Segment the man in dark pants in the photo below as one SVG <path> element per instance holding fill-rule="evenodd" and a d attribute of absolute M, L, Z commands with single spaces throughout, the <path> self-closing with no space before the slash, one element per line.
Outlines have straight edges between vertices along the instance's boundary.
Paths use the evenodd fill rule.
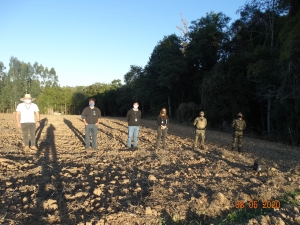
<path fill-rule="evenodd" d="M 92 98 L 90 98 L 89 101 L 89 106 L 84 109 L 81 116 L 85 125 L 85 147 L 87 150 L 90 146 L 90 133 L 92 133 L 92 145 L 93 149 L 97 149 L 97 141 L 98 125 L 100 122 L 101 113 L 99 109 L 100 108 L 95 107 L 95 100 Z"/>
<path fill-rule="evenodd" d="M 22 130 L 24 146 L 24 151 L 28 151 L 31 149 L 35 151 L 37 150 L 36 143 L 35 133 L 36 129 L 40 126 L 40 116 L 38 106 L 32 102 L 35 98 L 32 98 L 30 94 L 25 94 L 24 98 L 19 99 L 24 102 L 17 105 L 16 114 L 17 127 Z M 29 149 L 29 146 L 28 133 L 30 133 L 31 145 Z"/>
<path fill-rule="evenodd" d="M 246 127 L 246 124 L 244 120 L 243 121 L 243 117 L 242 113 L 238 113 L 237 115 L 237 119 L 234 120 L 232 124 L 232 126 L 234 130 L 233 137 L 232 150 L 236 149 L 235 148 L 237 142 L 238 144 L 238 152 L 242 152 L 242 145 L 243 131 Z"/>
<path fill-rule="evenodd" d="M 128 136 L 127 145 L 127 149 L 129 149 L 131 148 L 131 144 L 132 138 L 132 136 L 134 140 L 134 144 L 133 146 L 136 151 L 138 149 L 137 142 L 139 130 L 139 128 L 141 117 L 141 111 L 137 110 L 139 105 L 137 101 L 135 101 L 133 105 L 133 108 L 128 111 L 127 114 L 126 118 L 128 122 Z"/>

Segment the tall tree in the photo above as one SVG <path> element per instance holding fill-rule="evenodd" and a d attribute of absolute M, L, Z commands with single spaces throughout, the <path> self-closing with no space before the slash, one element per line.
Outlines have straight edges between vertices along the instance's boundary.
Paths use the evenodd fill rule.
<path fill-rule="evenodd" d="M 148 80 L 150 78 L 148 85 L 155 87 L 152 90 L 156 92 L 157 97 L 160 101 L 165 98 L 168 102 L 169 110 L 169 115 L 172 116 L 171 95 L 175 93 L 173 87 L 176 82 L 178 82 L 179 78 L 187 72 L 187 68 L 184 56 L 181 50 L 181 42 L 179 38 L 175 35 L 165 36 L 158 44 L 154 49 L 152 53 L 148 63 L 145 68 L 145 76 Z"/>

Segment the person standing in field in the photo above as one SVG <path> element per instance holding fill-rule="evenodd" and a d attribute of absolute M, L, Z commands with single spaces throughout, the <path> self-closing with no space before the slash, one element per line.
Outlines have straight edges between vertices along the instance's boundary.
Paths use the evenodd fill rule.
<path fill-rule="evenodd" d="M 162 139 L 163 149 L 166 149 L 166 139 L 167 133 L 168 127 L 167 129 L 168 119 L 167 112 L 166 108 L 162 108 L 159 115 L 158 114 L 157 122 L 158 126 L 157 131 L 157 135 L 156 144 L 155 148 L 158 149 L 161 141 Z"/>
<path fill-rule="evenodd" d="M 100 124 L 101 112 L 99 108 L 95 107 L 95 100 L 94 98 L 90 98 L 89 101 L 89 106 L 84 109 L 81 115 L 81 119 L 82 118 L 85 125 L 85 149 L 89 149 L 90 145 L 90 135 L 92 132 L 92 148 L 96 150 L 97 148 L 97 143 L 98 125 Z"/>
<path fill-rule="evenodd" d="M 126 117 L 126 118 L 128 122 L 128 134 L 127 145 L 127 149 L 130 149 L 131 147 L 131 143 L 133 137 L 134 141 L 133 147 L 136 151 L 138 148 L 137 144 L 139 129 L 141 117 L 141 112 L 138 108 L 139 105 L 137 101 L 136 100 L 133 104 L 133 108 L 128 111 Z"/>
<path fill-rule="evenodd" d="M 40 125 L 40 117 L 39 110 L 38 106 L 34 103 L 32 102 L 36 98 L 32 98 L 30 94 L 26 94 L 25 93 L 24 98 L 19 99 L 23 102 L 19 104 L 18 105 L 16 109 L 16 114 L 17 128 L 21 129 L 22 130 L 23 138 L 24 149 L 25 151 L 29 151 L 30 149 L 35 150 L 37 150 L 36 143 L 36 139 L 35 134 L 36 130 Z M 28 134 L 30 134 L 30 148 L 29 145 Z"/>
<path fill-rule="evenodd" d="M 199 137 L 200 139 L 200 147 L 203 151 L 205 148 L 205 130 L 207 125 L 207 121 L 205 117 L 204 118 L 204 113 L 202 110 L 199 114 L 200 116 L 195 119 L 193 125 L 194 125 L 196 130 L 195 129 L 195 134 L 194 149 L 197 148 L 198 142 Z"/>
<path fill-rule="evenodd" d="M 232 149 L 234 152 L 236 144 L 237 143 L 238 145 L 238 152 L 242 152 L 242 145 L 243 131 L 246 127 L 246 123 L 243 119 L 243 117 L 242 113 L 238 113 L 237 115 L 237 119 L 235 119 L 232 123 L 232 128 L 234 129 L 233 138 Z"/>

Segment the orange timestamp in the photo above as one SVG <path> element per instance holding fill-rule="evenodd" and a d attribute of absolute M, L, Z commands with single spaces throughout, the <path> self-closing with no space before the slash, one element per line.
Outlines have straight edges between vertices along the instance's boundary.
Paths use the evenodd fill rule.
<path fill-rule="evenodd" d="M 247 208 L 255 209 L 259 208 L 266 209 L 279 209 L 280 207 L 280 201 L 278 200 L 263 200 L 261 201 L 257 200 L 253 200 L 245 202 L 241 200 L 237 200 L 236 202 L 235 200 L 235 208 L 237 208 L 241 209 L 246 207 Z"/>

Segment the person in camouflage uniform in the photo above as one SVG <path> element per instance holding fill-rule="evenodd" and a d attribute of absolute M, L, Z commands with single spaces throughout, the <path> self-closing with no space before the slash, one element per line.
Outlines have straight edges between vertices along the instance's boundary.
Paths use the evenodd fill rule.
<path fill-rule="evenodd" d="M 244 120 L 243 121 L 243 117 L 242 113 L 238 113 L 237 115 L 237 119 L 234 120 L 232 124 L 232 126 L 234 130 L 233 137 L 232 150 L 235 150 L 236 143 L 238 143 L 238 152 L 242 152 L 242 145 L 243 131 L 246 127 L 246 124 Z"/>
<path fill-rule="evenodd" d="M 207 121 L 205 117 L 204 118 L 204 113 L 202 110 L 199 115 L 201 115 L 195 119 L 193 123 L 196 129 L 195 134 L 194 149 L 197 148 L 198 140 L 200 136 L 200 146 L 202 150 L 204 150 L 205 138 L 205 130 L 207 123 Z"/>

